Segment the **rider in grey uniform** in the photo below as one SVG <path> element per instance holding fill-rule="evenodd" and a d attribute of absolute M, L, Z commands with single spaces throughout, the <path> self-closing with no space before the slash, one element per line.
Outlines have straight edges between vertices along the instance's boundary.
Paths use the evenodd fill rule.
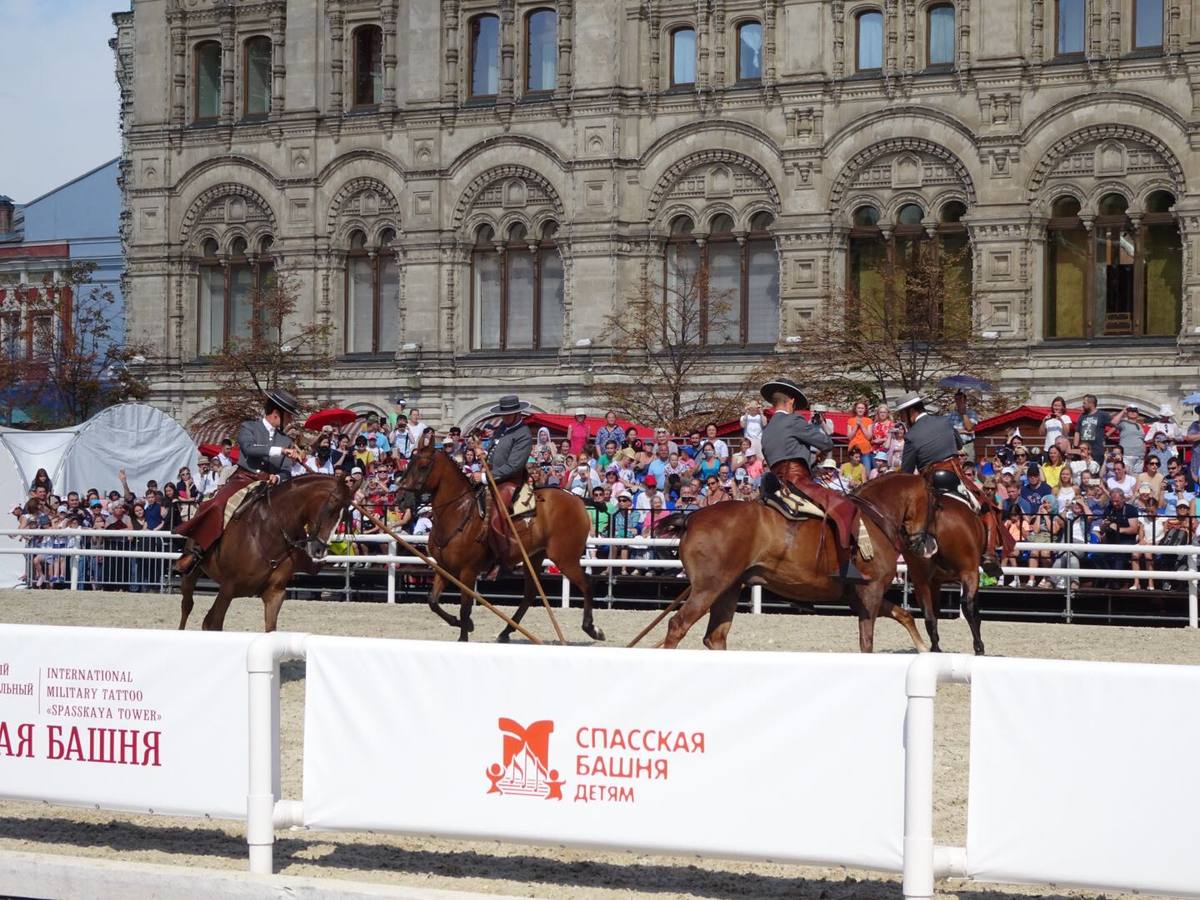
<path fill-rule="evenodd" d="M 494 435 L 488 458 L 488 463 L 500 500 L 511 512 L 513 499 L 518 489 L 528 480 L 527 465 L 533 442 L 531 433 L 521 420 L 530 407 L 529 403 L 521 401 L 515 394 L 501 397 L 498 404 L 490 409 L 491 415 L 501 416 L 501 423 Z M 498 503 L 492 504 L 488 543 L 498 565 L 519 554 Z"/>

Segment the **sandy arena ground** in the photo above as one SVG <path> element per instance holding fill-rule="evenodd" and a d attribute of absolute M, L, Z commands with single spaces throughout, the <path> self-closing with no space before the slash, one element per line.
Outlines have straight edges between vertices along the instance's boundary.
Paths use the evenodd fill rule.
<path fill-rule="evenodd" d="M 900 896 L 898 879 L 875 873 L 778 865 L 364 834 L 325 835 L 295 830 L 281 834 L 276 847 L 277 869 L 286 874 L 356 879 L 390 884 L 550 898 L 723 897 L 890 900 Z M 246 867 L 246 846 L 240 825 L 71 809 L 24 803 L 0 803 L 0 848 L 159 863 L 240 869 Z M 1200 659 L 1200 634 L 1188 631 L 988 622 L 983 630 L 990 655 L 1192 664 Z M 0 593 L 0 622 L 173 629 L 179 620 L 177 596 L 4 591 Z M 423 607 L 288 601 L 280 617 L 281 630 L 377 637 L 450 640 L 458 635 Z M 936 830 L 938 841 L 964 844 L 968 749 L 968 688 L 947 685 L 938 696 Z M 857 628 L 853 619 L 804 616 L 742 616 L 736 618 L 730 639 L 731 649 L 825 652 L 857 651 Z M 300 796 L 304 666 L 294 663 L 285 672 L 282 698 L 284 796 Z M 1056 898 L 1098 896 L 1084 892 L 1004 886 L 993 890 L 949 880 L 939 885 L 943 897 L 995 900 L 1011 896 Z M 597 619 L 613 644 L 626 644 L 654 614 L 600 610 Z M 262 615 L 259 601 L 236 601 L 226 623 L 230 630 L 261 631 Z M 876 652 L 912 652 L 909 640 L 898 624 L 883 620 L 877 625 Z M 969 653 L 971 640 L 964 621 L 943 622 L 943 649 Z M 492 639 L 501 626 L 486 610 L 476 610 L 477 638 Z M 559 615 L 569 638 L 583 640 L 578 609 Z M 552 633 L 543 611 L 532 611 L 525 622 L 547 640 Z M 198 627 L 209 601 L 200 598 L 190 627 Z M 690 633 L 686 646 L 700 647 L 702 623 Z"/>

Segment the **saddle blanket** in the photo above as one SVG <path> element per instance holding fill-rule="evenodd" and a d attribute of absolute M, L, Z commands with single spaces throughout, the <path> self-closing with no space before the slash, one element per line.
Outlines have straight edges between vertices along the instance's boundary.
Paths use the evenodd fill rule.
<path fill-rule="evenodd" d="M 942 492 L 940 496 L 955 500 L 965 505 L 976 514 L 980 513 L 982 509 L 977 499 L 960 484 L 956 490 L 952 491 Z"/>
<path fill-rule="evenodd" d="M 534 515 L 536 511 L 536 495 L 532 486 L 527 483 L 523 483 L 518 490 L 513 500 L 513 518 L 517 518 Z"/>
<path fill-rule="evenodd" d="M 224 508 L 224 527 L 227 527 L 232 520 L 236 517 L 242 506 L 254 490 L 260 486 L 262 482 L 252 482 L 232 495 L 227 502 Z"/>
<path fill-rule="evenodd" d="M 794 521 L 810 518 L 824 519 L 825 515 L 823 510 L 809 499 L 795 492 L 783 488 L 773 493 L 763 497 L 763 503 L 788 519 Z"/>

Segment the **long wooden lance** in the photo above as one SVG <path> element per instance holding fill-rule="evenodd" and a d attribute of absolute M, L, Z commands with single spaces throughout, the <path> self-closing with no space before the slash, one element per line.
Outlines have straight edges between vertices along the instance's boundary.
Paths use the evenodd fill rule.
<path fill-rule="evenodd" d="M 648 634 L 657 627 L 660 622 L 679 607 L 687 598 L 691 592 L 691 586 L 689 585 L 647 626 L 627 645 L 627 648 L 633 648 Z"/>
<path fill-rule="evenodd" d="M 435 560 L 404 539 L 379 518 L 359 503 L 353 501 L 352 505 L 357 509 L 382 532 L 391 537 L 399 546 L 412 555 L 419 558 L 428 566 L 462 591 L 471 596 L 479 603 L 533 643 L 541 645 L 542 641 L 491 603 L 476 590 L 468 586 L 444 568 Z"/>
<path fill-rule="evenodd" d="M 536 570 L 531 561 L 499 490 L 486 459 L 481 459 L 481 465 L 490 486 L 494 500 L 501 511 L 516 544 L 520 551 L 526 570 L 531 577 L 550 619 L 560 644 L 566 646 L 567 642 L 553 611 Z"/>

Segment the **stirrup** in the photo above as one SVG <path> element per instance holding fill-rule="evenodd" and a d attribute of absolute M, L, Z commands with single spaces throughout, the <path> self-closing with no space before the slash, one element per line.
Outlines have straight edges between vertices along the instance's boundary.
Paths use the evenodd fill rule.
<path fill-rule="evenodd" d="M 1004 577 L 1003 570 L 998 560 L 993 555 L 987 555 L 982 558 L 981 566 L 982 571 L 990 577 L 996 578 L 1000 578 Z"/>
<path fill-rule="evenodd" d="M 187 549 L 175 563 L 173 568 L 176 574 L 183 576 L 187 576 L 199 566 L 203 559 L 203 554 L 194 549 Z"/>

